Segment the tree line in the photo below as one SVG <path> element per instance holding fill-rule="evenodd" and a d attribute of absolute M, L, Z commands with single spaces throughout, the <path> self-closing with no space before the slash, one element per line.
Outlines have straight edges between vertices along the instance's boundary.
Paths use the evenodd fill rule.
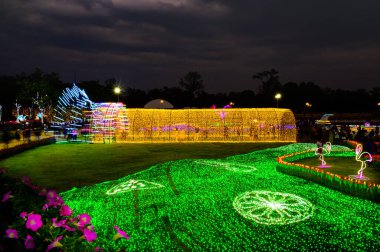
<path fill-rule="evenodd" d="M 255 107 L 276 107 L 276 101 L 274 97 L 276 93 L 281 93 L 282 97 L 278 101 L 279 107 L 291 109 L 294 113 L 317 112 L 327 113 L 352 112 L 374 112 L 380 110 L 380 85 L 369 90 L 364 89 L 350 90 L 323 88 L 312 82 L 291 82 L 281 83 L 278 70 L 272 69 L 253 74 L 252 79 L 261 81 L 259 90 L 255 92 L 251 89 L 226 93 L 209 93 L 205 91 L 205 83 L 200 73 L 196 71 L 191 71 L 186 74 L 178 81 L 177 86 L 167 86 L 146 90 L 124 86 L 113 78 L 108 79 L 103 83 L 97 80 L 80 81 L 76 85 L 85 90 L 91 100 L 97 102 L 117 101 L 117 97 L 113 90 L 117 86 L 122 86 L 122 91 L 118 99 L 131 108 L 140 108 L 153 99 L 164 99 L 173 104 L 175 108 L 208 108 L 214 105 L 221 107 L 233 101 L 234 107 L 250 108 Z M 64 89 L 72 86 L 72 83 L 65 83 L 61 81 L 58 73 L 46 73 L 37 68 L 30 74 L 23 73 L 13 76 L 0 75 L 0 105 L 2 105 L 2 120 L 14 120 L 15 101 L 25 107 L 34 108 L 37 95 L 39 103 L 43 103 L 44 107 L 55 107 L 59 97 Z"/>

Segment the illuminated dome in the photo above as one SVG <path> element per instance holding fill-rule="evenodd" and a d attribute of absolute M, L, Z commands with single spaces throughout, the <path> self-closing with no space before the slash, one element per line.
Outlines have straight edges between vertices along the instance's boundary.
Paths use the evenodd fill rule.
<path fill-rule="evenodd" d="M 167 101 L 163 99 L 156 99 L 151 101 L 146 104 L 145 104 L 144 108 L 161 109 L 169 109 L 173 108 L 173 105 Z"/>

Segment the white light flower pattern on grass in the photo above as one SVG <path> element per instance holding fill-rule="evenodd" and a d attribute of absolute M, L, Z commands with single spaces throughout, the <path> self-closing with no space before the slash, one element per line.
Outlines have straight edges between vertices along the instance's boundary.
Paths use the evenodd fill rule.
<path fill-rule="evenodd" d="M 202 164 L 214 167 L 221 168 L 232 171 L 237 172 L 247 173 L 252 172 L 257 170 L 256 168 L 250 165 L 241 164 L 239 163 L 229 162 L 223 161 L 225 162 L 210 160 L 198 160 L 194 163 Z"/>
<path fill-rule="evenodd" d="M 155 189 L 159 188 L 164 187 L 163 185 L 156 183 L 146 181 L 142 180 L 134 180 L 132 179 L 125 182 L 118 184 L 115 186 L 114 186 L 106 192 L 107 195 L 111 195 L 121 193 L 128 192 L 126 191 L 140 190 Z"/>
<path fill-rule="evenodd" d="M 253 220 L 257 223 L 267 225 L 281 225 L 293 223 L 305 220 L 309 218 L 313 215 L 314 209 L 313 205 L 308 201 L 296 195 L 284 193 L 268 191 L 250 191 L 242 194 L 235 198 L 233 206 L 237 212 L 247 219 Z"/>

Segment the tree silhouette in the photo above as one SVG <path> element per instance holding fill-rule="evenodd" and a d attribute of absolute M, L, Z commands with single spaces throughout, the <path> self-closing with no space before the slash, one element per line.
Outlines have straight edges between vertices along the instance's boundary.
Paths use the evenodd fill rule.
<path fill-rule="evenodd" d="M 272 96 L 273 96 L 275 92 L 277 92 L 281 91 L 281 85 L 279 79 L 279 73 L 276 69 L 272 69 L 268 71 L 263 71 L 255 74 L 251 77 L 254 79 L 258 79 L 263 83 L 260 87 L 260 93 L 267 97 Z"/>
<path fill-rule="evenodd" d="M 200 96 L 204 88 L 203 81 L 201 75 L 197 72 L 188 72 L 184 77 L 180 79 L 179 84 L 180 86 L 184 88 L 184 90 L 190 93 L 193 97 L 197 97 Z"/>

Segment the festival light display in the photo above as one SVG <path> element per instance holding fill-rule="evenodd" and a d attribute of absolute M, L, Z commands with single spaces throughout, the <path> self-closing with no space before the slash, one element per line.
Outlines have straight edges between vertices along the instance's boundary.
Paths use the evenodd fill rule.
<path fill-rule="evenodd" d="M 350 177 L 355 179 L 362 180 L 369 180 L 369 178 L 363 175 L 363 171 L 365 170 L 367 165 L 365 164 L 368 162 L 372 162 L 372 156 L 371 154 L 367 152 L 363 152 L 363 147 L 361 144 L 357 144 L 355 151 L 355 159 L 356 161 L 361 163 L 361 167 L 358 171 L 357 175 L 350 175 Z"/>
<path fill-rule="evenodd" d="M 127 114 L 129 125 L 128 136 L 127 141 L 144 142 L 214 142 L 218 141 L 233 142 L 256 141 L 292 142 L 296 142 L 296 134 L 295 119 L 293 113 L 287 109 L 263 108 L 252 109 L 248 108 L 228 108 L 228 113 L 222 109 L 219 113 L 215 113 L 216 109 L 128 109 Z"/>
<path fill-rule="evenodd" d="M 69 131 L 83 127 L 83 123 L 84 119 L 83 115 L 83 111 L 93 109 L 97 106 L 89 99 L 86 93 L 83 89 L 78 88 L 74 83 L 72 88 L 66 88 L 63 92 L 58 101 L 58 104 L 55 110 L 54 122 L 53 120 L 52 126 L 57 132 L 64 131 Z"/>
<path fill-rule="evenodd" d="M 368 200 L 343 194 L 339 191 L 330 189 L 307 180 L 283 174 L 276 170 L 276 156 L 287 156 L 291 160 L 290 154 L 312 149 L 315 145 L 302 143 L 262 150 L 213 161 L 222 162 L 237 163 L 254 166 L 258 171 L 250 173 L 234 172 L 196 162 L 201 160 L 181 160 L 157 164 L 137 174 L 132 174 L 115 181 L 105 182 L 68 191 L 60 194 L 66 203 L 78 213 L 85 212 L 90 215 L 97 230 L 102 230 L 98 234 L 98 240 L 91 244 L 95 247 L 100 247 L 106 251 L 116 251 L 125 248 L 132 251 L 175 251 L 179 250 L 198 251 L 292 251 L 296 250 L 309 251 L 378 251 L 379 219 L 376 214 L 380 212 L 380 205 Z M 110 195 L 104 194 L 114 185 L 132 180 L 151 181 L 165 186 L 152 190 L 144 190 L 132 189 L 133 183 L 126 187 L 130 191 Z M 126 231 L 131 239 L 114 242 L 110 239 L 114 234 L 113 226 L 117 226 Z M 354 153 L 347 148 L 334 146 L 334 156 L 340 152 L 353 157 Z M 356 190 L 362 181 L 351 179 L 359 184 L 348 185 L 351 190 Z M 288 165 L 292 168 L 304 169 L 306 174 L 310 174 L 306 167 Z M 316 168 L 328 179 L 327 170 Z M 307 158 L 314 158 L 314 151 L 309 151 Z M 233 206 L 239 206 L 243 213 L 238 212 Z M 351 181 L 342 181 L 342 185 Z"/>
<path fill-rule="evenodd" d="M 314 154 L 318 156 L 320 161 L 321 161 L 321 165 L 317 167 L 322 168 L 329 168 L 332 166 L 327 165 L 325 160 L 324 158 L 325 156 L 330 154 L 331 152 L 331 146 L 332 146 L 330 142 L 326 142 L 326 143 L 324 148 L 323 145 L 317 147 Z"/>
<path fill-rule="evenodd" d="M 105 143 L 120 142 L 127 141 L 128 131 L 128 120 L 127 111 L 123 103 L 97 103 L 95 109 L 86 113 L 88 118 L 87 121 L 89 121 L 88 128 L 81 129 L 89 132 L 89 139 L 93 142 L 101 142 Z"/>
<path fill-rule="evenodd" d="M 163 185 L 156 183 L 146 181 L 142 180 L 137 180 L 131 179 L 126 182 L 123 182 L 113 187 L 106 192 L 107 195 L 111 195 L 115 194 L 124 193 L 129 191 L 140 190 L 144 190 L 155 189 L 159 188 L 164 187 Z"/>
<path fill-rule="evenodd" d="M 289 224 L 305 220 L 309 218 L 313 215 L 314 207 L 310 202 L 296 195 L 285 193 L 266 191 L 252 191 L 241 194 L 234 199 L 233 206 L 237 212 L 245 218 L 255 221 L 257 223 L 267 225 L 280 225 Z"/>

